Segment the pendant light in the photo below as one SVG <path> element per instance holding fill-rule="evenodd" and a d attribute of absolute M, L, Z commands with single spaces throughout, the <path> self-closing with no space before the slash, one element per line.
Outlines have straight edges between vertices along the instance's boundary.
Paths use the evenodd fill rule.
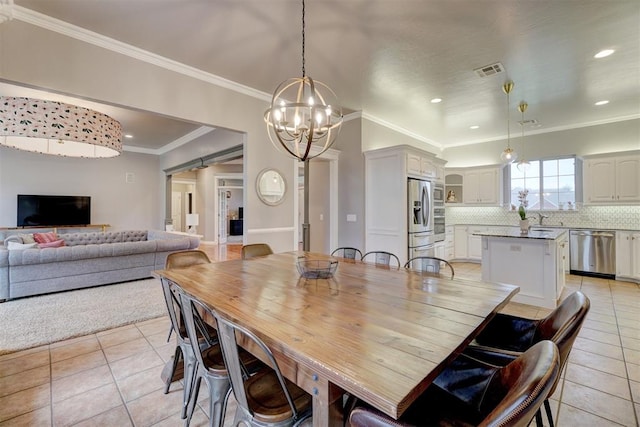
<path fill-rule="evenodd" d="M 524 101 L 519 104 L 518 109 L 521 113 L 521 123 L 520 121 L 522 132 L 521 141 L 522 147 L 521 151 L 522 159 L 518 162 L 517 167 L 521 172 L 527 172 L 530 166 L 529 161 L 525 159 L 524 152 L 524 125 L 525 127 L 524 113 L 529 105 Z"/>
<path fill-rule="evenodd" d="M 340 130 L 343 119 L 341 109 L 338 105 L 335 93 L 322 82 L 316 81 L 306 75 L 305 64 L 305 0 L 302 4 L 302 77 L 289 79 L 281 83 L 274 92 L 270 106 L 265 112 L 264 119 L 267 125 L 270 140 L 276 148 L 285 152 L 302 161 L 318 156 L 327 150 L 334 142 Z"/>
<path fill-rule="evenodd" d="M 507 96 L 507 147 L 503 151 L 500 156 L 503 163 L 512 163 L 517 160 L 518 155 L 510 146 L 510 116 L 509 112 L 510 108 L 510 94 L 514 86 L 514 84 L 511 80 L 503 84 L 502 88 L 504 92 Z"/>
<path fill-rule="evenodd" d="M 0 145 L 25 151 L 58 156 L 90 158 L 106 158 L 120 155 L 122 151 L 122 128 L 120 123 L 105 114 L 86 108 L 60 102 L 21 97 L 0 96 Z"/>
<path fill-rule="evenodd" d="M 338 103 L 337 96 L 328 86 L 307 76 L 305 68 L 305 0 L 302 1 L 302 77 L 289 79 L 281 83 L 274 92 L 271 103 L 264 115 L 270 141 L 279 150 L 287 153 L 300 161 L 304 162 L 304 214 L 302 230 L 303 250 L 310 251 L 309 196 L 309 160 L 322 154 L 335 142 L 343 121 L 342 111 Z"/>

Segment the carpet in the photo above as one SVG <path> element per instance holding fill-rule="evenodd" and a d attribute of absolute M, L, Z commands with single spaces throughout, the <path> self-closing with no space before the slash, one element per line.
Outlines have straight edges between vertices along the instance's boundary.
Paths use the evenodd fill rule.
<path fill-rule="evenodd" d="M 24 298 L 0 303 L 0 355 L 89 334 L 165 315 L 167 311 L 159 278 L 154 278 L 39 296 Z"/>

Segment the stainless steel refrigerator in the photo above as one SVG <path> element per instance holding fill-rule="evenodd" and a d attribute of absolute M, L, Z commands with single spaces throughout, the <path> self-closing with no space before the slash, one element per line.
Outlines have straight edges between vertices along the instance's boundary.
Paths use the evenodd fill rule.
<path fill-rule="evenodd" d="M 418 256 L 434 256 L 435 253 L 434 248 L 435 239 L 434 232 L 434 214 L 433 191 L 433 184 L 429 181 L 410 178 L 408 180 L 408 255 L 409 259 Z"/>

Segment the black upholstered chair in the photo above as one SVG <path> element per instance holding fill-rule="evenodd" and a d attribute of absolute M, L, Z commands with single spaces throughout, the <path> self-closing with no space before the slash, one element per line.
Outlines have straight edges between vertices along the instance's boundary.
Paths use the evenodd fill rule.
<path fill-rule="evenodd" d="M 244 245 L 241 250 L 241 256 L 244 260 L 256 257 L 269 255 L 274 253 L 268 244 L 264 243 L 258 243 L 256 244 L 252 244 Z"/>
<path fill-rule="evenodd" d="M 446 260 L 435 257 L 419 256 L 421 257 L 415 257 L 409 260 L 405 263 L 404 267 L 413 270 L 419 271 L 423 274 L 436 276 L 437 277 L 442 277 L 445 273 L 449 278 L 453 279 L 455 274 L 453 266 Z M 446 270 L 446 273 L 443 271 Z"/>
<path fill-rule="evenodd" d="M 362 253 L 359 249 L 351 247 L 341 247 L 334 250 L 331 254 L 331 256 L 335 256 L 344 258 L 349 259 L 358 260 L 362 259 Z"/>
<path fill-rule="evenodd" d="M 436 379 L 428 388 L 403 414 L 397 421 L 375 409 L 365 406 L 358 406 L 350 413 L 349 420 L 352 427 L 377 427 L 388 426 L 392 427 L 417 426 L 503 426 L 524 427 L 528 426 L 547 397 L 559 373 L 559 357 L 557 347 L 551 341 L 543 341 L 534 346 L 504 367 L 499 367 L 476 360 L 463 354 L 456 358 Z"/>
<path fill-rule="evenodd" d="M 366 262 L 373 260 L 377 266 L 387 266 L 391 268 L 395 268 L 399 269 L 401 265 L 399 259 L 395 254 L 385 251 L 371 251 L 364 254 L 361 259 Z"/>
<path fill-rule="evenodd" d="M 560 370 L 564 369 L 574 342 L 580 330 L 590 308 L 590 301 L 582 292 L 576 291 L 563 300 L 559 306 L 547 316 L 541 319 L 530 319 L 498 313 L 489 323 L 470 345 L 465 349 L 464 353 L 470 356 L 493 364 L 504 365 L 513 360 L 533 345 L 544 340 L 550 340 L 556 344 L 559 350 L 560 358 Z M 550 426 L 554 425 L 549 402 L 545 399 L 544 406 Z M 552 387 L 550 395 L 556 390 L 557 382 Z"/>

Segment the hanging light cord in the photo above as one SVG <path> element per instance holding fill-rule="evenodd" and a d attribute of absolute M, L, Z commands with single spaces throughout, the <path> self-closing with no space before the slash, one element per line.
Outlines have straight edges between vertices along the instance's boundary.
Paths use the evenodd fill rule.
<path fill-rule="evenodd" d="M 305 66 L 305 2 L 306 1 L 302 0 L 302 75 L 303 79 L 306 75 Z"/>
<path fill-rule="evenodd" d="M 509 92 L 511 91 L 507 91 L 506 96 L 507 94 L 507 143 L 509 149 L 510 147 L 510 101 L 510 97 Z"/>

